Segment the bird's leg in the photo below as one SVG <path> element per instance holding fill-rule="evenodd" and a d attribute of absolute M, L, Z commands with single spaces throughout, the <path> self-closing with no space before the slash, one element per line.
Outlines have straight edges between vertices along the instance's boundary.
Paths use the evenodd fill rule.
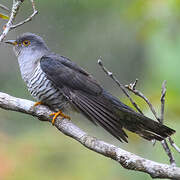
<path fill-rule="evenodd" d="M 31 110 L 35 110 L 35 107 L 39 105 L 42 105 L 44 103 L 40 102 L 36 102 L 31 108 Z"/>
<path fill-rule="evenodd" d="M 54 125 L 56 119 L 59 115 L 61 118 L 61 119 L 65 118 L 70 120 L 71 119 L 70 116 L 68 116 L 64 114 L 63 113 L 63 112 L 59 110 L 59 111 L 55 113 L 51 113 L 50 116 L 54 116 L 52 121 L 52 125 Z"/>
<path fill-rule="evenodd" d="M 42 105 L 43 103 L 39 101 L 40 102 L 37 102 L 32 106 L 35 107 L 39 105 Z"/>

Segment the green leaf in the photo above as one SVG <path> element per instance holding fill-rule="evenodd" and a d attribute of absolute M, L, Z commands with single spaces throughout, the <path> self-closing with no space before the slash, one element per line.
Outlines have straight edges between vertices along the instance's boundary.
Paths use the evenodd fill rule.
<path fill-rule="evenodd" d="M 1 13 L 0 14 L 0 18 L 3 19 L 9 20 L 8 19 L 10 18 L 8 16 L 4 15 Z"/>

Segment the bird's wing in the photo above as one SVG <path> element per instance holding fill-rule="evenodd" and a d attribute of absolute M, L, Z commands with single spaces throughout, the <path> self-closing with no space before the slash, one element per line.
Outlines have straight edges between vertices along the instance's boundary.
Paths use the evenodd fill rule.
<path fill-rule="evenodd" d="M 43 56 L 40 61 L 40 65 L 43 71 L 46 75 L 48 79 L 52 81 L 56 87 L 60 89 L 72 104 L 81 112 L 92 122 L 96 125 L 100 125 L 116 138 L 121 141 L 123 140 L 127 143 L 127 136 L 122 128 L 122 124 L 119 120 L 118 116 L 114 114 L 113 109 L 113 99 L 107 95 L 103 94 L 106 93 L 100 85 L 85 71 L 74 63 L 68 59 L 64 57 L 56 55 L 50 55 L 48 56 Z M 122 105 L 123 107 L 123 102 Z"/>
<path fill-rule="evenodd" d="M 72 90 L 78 90 L 84 92 L 88 94 L 97 95 L 101 93 L 102 89 L 100 85 L 85 71 L 74 63 L 68 59 L 65 59 L 65 57 L 54 55 L 50 55 L 52 56 L 43 56 L 40 61 L 40 64 L 42 69 L 46 74 L 48 78 L 49 79 L 58 87 L 60 88 L 65 87 L 69 88 Z"/>

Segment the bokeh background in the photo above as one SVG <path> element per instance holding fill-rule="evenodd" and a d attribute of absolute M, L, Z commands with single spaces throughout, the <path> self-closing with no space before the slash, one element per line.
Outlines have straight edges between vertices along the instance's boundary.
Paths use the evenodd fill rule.
<path fill-rule="evenodd" d="M 41 1 L 35 1 L 39 14 L 30 22 L 8 33 L 7 39 L 13 39 L 18 35 L 24 32 L 32 32 L 43 36 L 49 47 L 55 52 L 70 58 L 96 77 L 97 80 L 109 91 L 126 103 L 131 105 L 119 88 L 105 75 L 97 64 L 98 57 L 102 56 L 104 65 L 114 72 L 118 78 L 122 83 L 127 84 L 138 78 L 139 80 L 138 88 L 150 99 L 158 112 L 160 109 L 160 99 L 161 85 L 163 80 L 167 80 L 167 88 L 165 122 L 169 126 L 176 129 L 177 133 L 172 137 L 179 146 L 180 144 L 180 112 L 179 108 L 180 92 L 180 85 L 179 81 L 180 75 L 180 1 L 176 0 L 135 0 L 131 1 L 123 0 L 52 0 L 45 0 Z M 90 151 L 72 139 L 59 132 L 49 123 L 42 122 L 30 116 L 15 112 L 0 110 L 0 180 L 69 180 L 127 180 L 136 179 L 143 180 L 150 179 L 150 176 L 138 172 L 125 170 L 118 164 L 112 160 Z M 100 128 L 95 127 L 80 115 L 74 114 L 72 121 L 90 134 L 146 158 L 164 163 L 169 163 L 168 158 L 161 147 L 158 142 L 154 148 L 151 143 L 129 133 L 129 144 L 120 143 Z M 0 46 L 0 91 L 5 92 L 17 97 L 32 99 L 21 79 L 17 61 L 10 47 L 1 43 Z M 16 20 L 18 22 L 22 20 L 32 12 L 30 1 L 26 0 L 21 8 Z M 133 96 L 143 110 L 149 117 L 153 117 L 147 106 L 141 99 Z M 2 4 L 11 7 L 12 0 L 0 0 Z M 178 166 L 180 166 L 180 156 L 172 149 Z M 1 30 L 5 21 L 0 19 Z"/>

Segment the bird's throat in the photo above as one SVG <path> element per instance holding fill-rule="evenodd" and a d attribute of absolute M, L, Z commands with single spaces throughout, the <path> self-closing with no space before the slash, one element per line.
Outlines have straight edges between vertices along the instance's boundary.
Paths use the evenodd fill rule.
<path fill-rule="evenodd" d="M 18 57 L 18 61 L 19 65 L 22 78 L 27 84 L 28 81 L 30 77 L 31 79 L 31 77 L 34 72 L 34 71 L 39 64 L 40 66 L 39 62 L 40 64 L 40 58 L 45 54 L 41 52 L 32 53 L 34 52 L 27 52 L 25 53 L 20 53 Z"/>

